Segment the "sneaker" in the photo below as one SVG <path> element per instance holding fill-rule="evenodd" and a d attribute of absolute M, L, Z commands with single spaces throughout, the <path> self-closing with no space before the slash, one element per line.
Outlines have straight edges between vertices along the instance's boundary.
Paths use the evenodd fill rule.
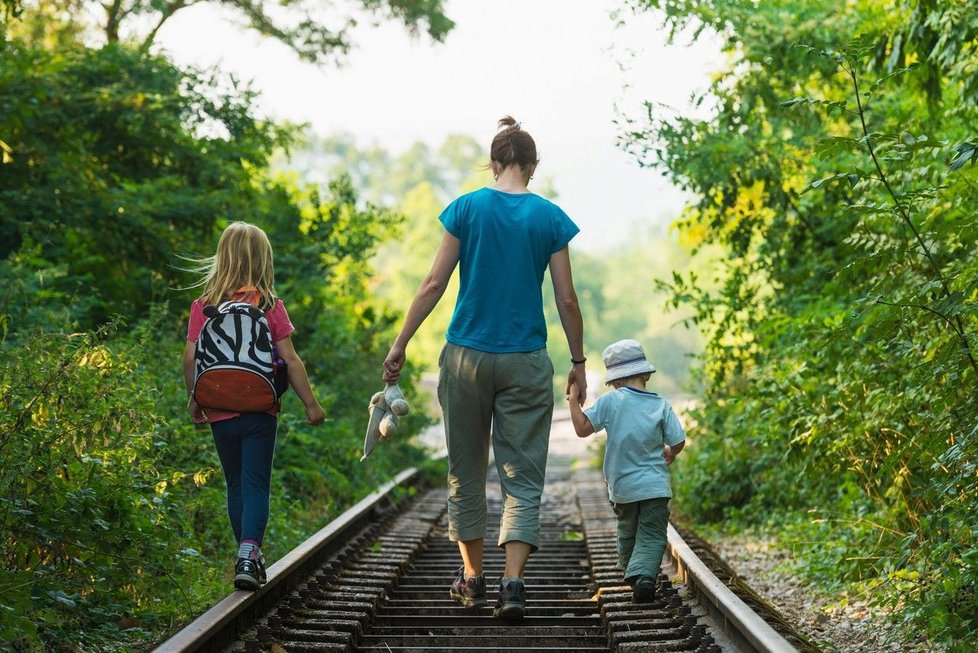
<path fill-rule="evenodd" d="M 467 608 L 480 607 L 487 605 L 486 592 L 486 587 L 484 575 L 480 575 L 474 578 L 466 579 L 464 575 L 464 566 L 457 571 L 456 578 L 450 589 L 450 596 L 453 600 L 457 601 Z"/>
<path fill-rule="evenodd" d="M 656 587 L 654 578 L 643 576 L 638 578 L 633 587 L 633 601 L 636 603 L 649 603 L 654 600 Z"/>
<path fill-rule="evenodd" d="M 238 558 L 235 567 L 235 574 L 234 585 L 236 589 L 243 590 L 255 591 L 267 582 L 267 577 L 264 558 L 259 550 L 255 557 L 243 558 Z"/>
<path fill-rule="evenodd" d="M 499 596 L 494 611 L 494 616 L 498 618 L 507 619 L 520 619 L 526 615 L 526 593 L 524 581 L 521 577 L 514 579 L 508 579 L 500 581 Z"/>

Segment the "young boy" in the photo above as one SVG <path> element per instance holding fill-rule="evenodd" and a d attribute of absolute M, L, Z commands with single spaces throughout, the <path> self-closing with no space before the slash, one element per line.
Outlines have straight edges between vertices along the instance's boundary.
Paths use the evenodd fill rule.
<path fill-rule="evenodd" d="M 646 385 L 655 369 L 649 362 L 641 345 L 636 340 L 621 340 L 608 346 L 601 355 L 607 370 L 606 383 L 616 390 L 601 395 L 593 406 L 584 411 L 576 401 L 577 391 L 573 385 L 567 398 L 576 434 L 582 438 L 604 428 L 607 432 L 604 472 L 617 519 L 617 548 L 620 567 L 624 569 L 625 580 L 633 589 L 633 598 L 636 603 L 652 602 L 655 592 L 655 579 L 658 575 L 667 539 L 668 501 L 672 497 L 668 468 L 685 444 L 684 430 L 668 402 L 659 395 L 646 390 Z"/>

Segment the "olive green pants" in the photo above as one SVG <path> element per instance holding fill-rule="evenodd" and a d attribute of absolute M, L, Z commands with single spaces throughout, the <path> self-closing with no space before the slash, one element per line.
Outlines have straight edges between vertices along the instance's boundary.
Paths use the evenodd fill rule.
<path fill-rule="evenodd" d="M 654 579 L 658 576 L 667 540 L 667 530 L 669 514 L 668 504 L 670 498 L 655 498 L 629 503 L 613 503 L 617 519 L 617 547 L 619 567 L 623 569 L 625 581 L 632 582 L 640 576 L 648 576 Z"/>
<path fill-rule="evenodd" d="M 492 354 L 447 343 L 441 353 L 438 396 L 443 412 L 449 462 L 448 483 L 449 538 L 454 541 L 466 541 L 485 537 L 487 530 L 486 484 L 490 440 L 501 485 L 503 505 L 498 542 L 500 546 L 510 541 L 526 542 L 536 551 L 540 538 L 539 506 L 544 484 L 554 400 L 552 387 L 553 365 L 545 349 L 527 353 Z"/>

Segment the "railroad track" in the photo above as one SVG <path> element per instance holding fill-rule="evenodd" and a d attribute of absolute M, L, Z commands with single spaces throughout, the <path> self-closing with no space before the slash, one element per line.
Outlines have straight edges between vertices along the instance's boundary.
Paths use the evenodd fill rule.
<path fill-rule="evenodd" d="M 416 472 L 410 469 L 356 505 L 269 569 L 269 583 L 256 593 L 235 592 L 155 650 L 163 653 L 215 651 L 294 653 L 370 651 L 397 652 L 447 651 L 516 652 L 527 651 L 718 652 L 794 652 L 798 650 L 723 586 L 671 527 L 669 549 L 653 604 L 635 606 L 615 564 L 615 521 L 600 472 L 585 469 L 571 470 L 569 458 L 551 458 L 542 509 L 542 544 L 526 567 L 527 617 L 516 623 L 492 618 L 495 584 L 504 564 L 501 550 L 491 545 L 497 535 L 488 534 L 485 561 L 490 606 L 474 610 L 463 609 L 448 597 L 449 586 L 460 563 L 456 544 L 447 541 L 446 488 L 420 486 Z M 500 496 L 491 492 L 497 484 L 490 479 L 490 527 L 499 520 Z"/>

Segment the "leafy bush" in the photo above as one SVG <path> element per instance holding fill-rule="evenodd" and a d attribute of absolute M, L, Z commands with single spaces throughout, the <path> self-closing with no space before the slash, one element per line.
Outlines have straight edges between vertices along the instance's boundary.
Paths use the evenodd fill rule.
<path fill-rule="evenodd" d="M 712 290 L 691 274 L 670 282 L 676 303 L 690 304 L 709 335 L 703 366 L 706 393 L 681 480 L 681 503 L 702 519 L 735 518 L 747 523 L 784 522 L 811 572 L 830 570 L 844 581 L 875 584 L 874 599 L 905 610 L 906 617 L 955 650 L 972 650 L 978 641 L 974 596 L 973 528 L 978 482 L 973 464 L 978 413 L 978 229 L 971 210 L 978 196 L 974 126 L 978 111 L 978 73 L 973 64 L 978 18 L 964 0 L 896 4 L 787 1 L 774 3 L 635 0 L 633 8 L 661 8 L 671 29 L 714 29 L 734 59 L 702 99 L 707 117 L 671 116 L 650 102 L 647 117 L 632 120 L 624 140 L 642 161 L 659 166 L 697 196 L 678 226 L 694 242 L 724 246 L 728 256 Z"/>
<path fill-rule="evenodd" d="M 226 222 L 239 218 L 262 225 L 274 243 L 278 284 L 297 329 L 294 339 L 329 418 L 323 427 L 309 428 L 294 392 L 286 394 L 276 450 L 266 554 L 272 562 L 401 469 L 424 462 L 425 455 L 408 437 L 427 422 L 409 369 L 401 384 L 416 408 L 398 437 L 359 463 L 369 397 L 382 386 L 380 367 L 397 316 L 370 297 L 371 257 L 400 216 L 359 203 L 348 179 L 338 178 L 326 188 L 301 186 L 267 169 L 268 156 L 287 140 L 287 131 L 254 117 L 254 95 L 120 46 L 52 53 L 5 41 L 0 44 L 0 80 L 19 93 L 0 94 L 0 129 L 13 157 L 0 174 L 0 271 L 6 279 L 0 297 L 0 532 L 4 570 L 0 580 L 0 646 L 31 650 L 58 646 L 92 650 L 141 650 L 228 593 L 235 545 L 226 516 L 224 485 L 209 429 L 189 422 L 180 363 L 192 293 L 173 291 L 194 281 L 181 270 L 178 255 L 210 255 Z"/>

